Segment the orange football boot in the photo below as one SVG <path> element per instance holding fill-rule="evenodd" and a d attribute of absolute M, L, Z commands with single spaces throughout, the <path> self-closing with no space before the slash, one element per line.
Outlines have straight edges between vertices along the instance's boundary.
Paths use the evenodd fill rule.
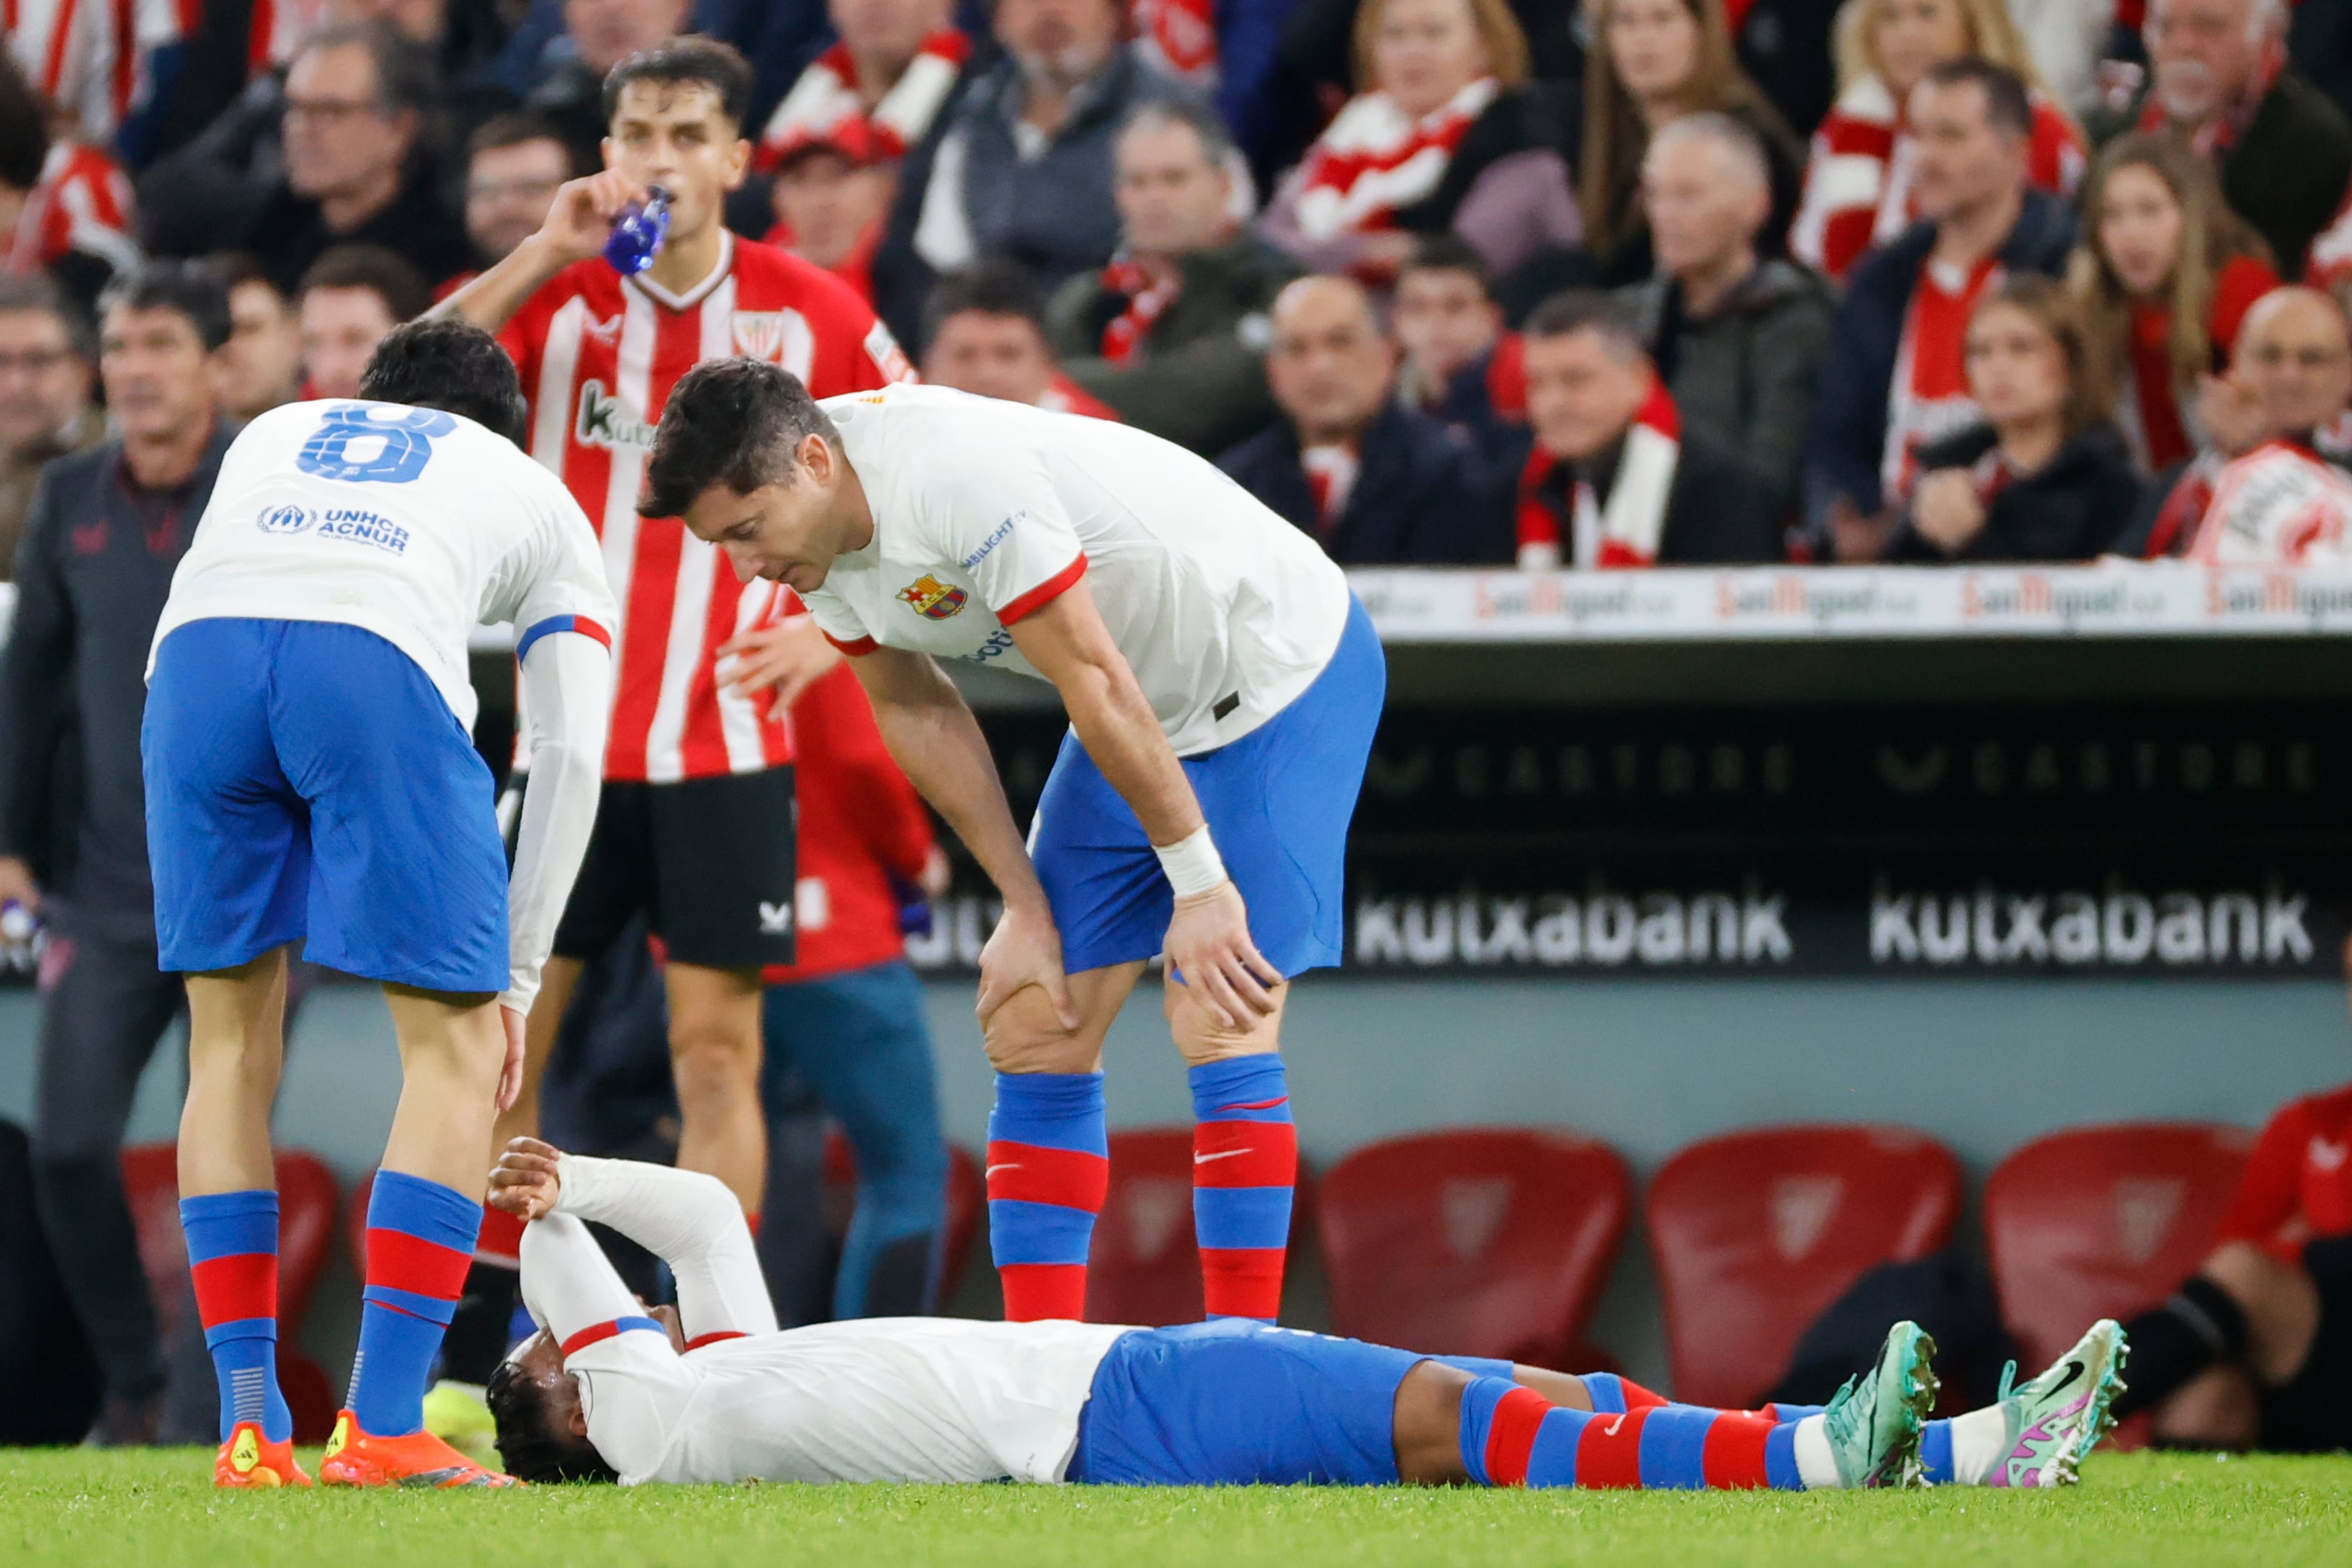
<path fill-rule="evenodd" d="M 257 1422 L 239 1422 L 234 1427 L 230 1437 L 221 1445 L 215 1458 L 215 1483 L 217 1488 L 270 1489 L 285 1486 L 310 1488 L 314 1482 L 295 1459 L 291 1440 L 272 1442 L 265 1437 Z"/>
<path fill-rule="evenodd" d="M 426 1430 L 396 1437 L 373 1436 L 361 1429 L 352 1410 L 341 1411 L 322 1460 L 320 1479 L 327 1486 L 434 1488 L 508 1488 L 522 1485 L 515 1478 L 486 1469 Z"/>

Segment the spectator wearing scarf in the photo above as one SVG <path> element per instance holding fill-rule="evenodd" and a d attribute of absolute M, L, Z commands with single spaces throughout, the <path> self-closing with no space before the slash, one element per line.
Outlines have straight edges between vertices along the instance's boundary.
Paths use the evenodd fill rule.
<path fill-rule="evenodd" d="M 1554 148 L 1547 104 L 1529 96 L 1527 39 L 1504 0 L 1365 0 L 1355 27 L 1356 72 L 1360 87 L 1280 185 L 1258 224 L 1261 235 L 1312 270 L 1350 273 L 1384 285 L 1411 254 L 1416 236 L 1451 230 L 1473 244 L 1496 273 L 1507 273 L 1546 248 L 1570 248 L 1584 237 L 1565 162 Z"/>
<path fill-rule="evenodd" d="M 940 0 L 915 7 L 871 5 L 863 0 L 835 0 L 828 8 L 839 38 L 806 68 L 769 120 L 759 139 L 758 165 L 772 170 L 803 146 L 835 141 L 853 124 L 878 159 L 896 162 L 922 141 L 955 89 L 972 48 L 967 37 L 949 24 L 950 7 Z"/>

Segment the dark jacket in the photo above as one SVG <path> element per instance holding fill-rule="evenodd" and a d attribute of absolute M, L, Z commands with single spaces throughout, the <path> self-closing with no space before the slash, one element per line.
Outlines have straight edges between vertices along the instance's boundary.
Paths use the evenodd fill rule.
<path fill-rule="evenodd" d="M 1328 535 L 1320 529 L 1295 428 L 1286 418 L 1223 454 L 1217 464 L 1262 503 L 1323 543 L 1331 559 L 1345 565 L 1457 564 L 1475 561 L 1496 531 L 1496 497 L 1480 488 L 1467 451 L 1444 426 L 1391 402 L 1384 406 L 1358 438 L 1362 465 L 1339 518 Z"/>
<path fill-rule="evenodd" d="M 1731 106 L 1723 112 L 1750 127 L 1763 142 L 1767 157 L 1771 201 L 1767 224 L 1758 237 L 1759 254 L 1775 257 L 1785 254 L 1788 235 L 1800 204 L 1807 160 L 1806 146 L 1768 100 L 1760 99 Z M 1619 237 L 1605 250 L 1595 254 L 1601 285 L 1620 287 L 1650 277 L 1655 265 L 1653 246 L 1641 200 L 1638 172 L 1616 193 L 1615 214 L 1610 231 Z"/>
<path fill-rule="evenodd" d="M 1211 456 L 1264 426 L 1276 413 L 1265 381 L 1265 353 L 1271 332 L 1267 319 L 1276 294 L 1300 272 L 1296 263 L 1281 252 L 1244 233 L 1222 245 L 1181 257 L 1182 287 L 1123 365 L 1101 358 L 1103 330 L 1129 308 L 1127 296 L 1104 286 L 1096 271 L 1073 276 L 1054 294 L 1047 310 L 1048 335 L 1066 375 L 1117 412 L 1125 422 Z"/>
<path fill-rule="evenodd" d="M 2352 177 L 2352 124 L 2343 109 L 2292 66 L 2280 74 L 2244 129 L 2218 157 L 2217 167 L 2225 200 L 2266 240 L 2281 277 L 2292 281 L 2301 277 L 2311 243 L 2336 214 Z M 2099 127 L 2111 134 L 2137 124 L 2146 108 L 2146 94 L 2127 114 Z"/>
<path fill-rule="evenodd" d="M 171 491 L 142 491 L 130 478 L 118 440 L 56 461 L 43 476 L 16 560 L 17 601 L 12 630 L 0 662 L 0 852 L 31 862 L 51 895 L 47 913 L 62 932 L 122 940 L 153 940 L 152 891 L 147 857 L 140 738 L 149 649 L 174 571 L 204 511 L 232 433 L 218 428 L 191 479 Z"/>
<path fill-rule="evenodd" d="M 1761 262 L 1707 317 L 1693 318 L 1685 311 L 1681 286 L 1664 275 L 1621 291 L 1681 414 L 1685 428 L 1702 428 L 1737 451 L 1784 506 L 1793 500 L 1811 409 L 1818 367 L 1828 348 L 1835 304 L 1829 286 L 1815 274 L 1787 260 Z"/>
<path fill-rule="evenodd" d="M 1984 528 L 1959 550 L 1949 554 L 1915 532 L 1907 515 L 1890 543 L 1888 559 L 1916 561 L 2084 561 L 2114 549 L 2127 529 L 2140 499 L 2143 483 L 2121 433 L 2111 423 L 2100 423 L 2071 438 L 2042 469 L 2003 485 L 1987 504 Z M 1921 476 L 1938 470 L 1969 468 L 1993 450 L 1998 439 L 1990 425 L 1979 425 L 1919 449 Z"/>
<path fill-rule="evenodd" d="M 1706 431 L 1683 426 L 1674 476 L 1669 490 L 1656 561 L 1659 566 L 1766 563 L 1784 559 L 1780 513 L 1734 449 Z M 1579 466 L 1555 461 L 1539 472 L 1529 463 L 1520 481 L 1518 505 L 1541 507 L 1551 512 L 1564 559 L 1571 554 L 1574 533 L 1571 497 Z M 1580 470 L 1593 486 L 1595 505 L 1606 507 L 1622 450 L 1622 440 Z M 1507 561 L 1516 554 L 1516 528 L 1511 534 L 1483 559 Z"/>
<path fill-rule="evenodd" d="M 1818 530 L 1836 498 L 1843 497 L 1866 516 L 1882 508 L 1880 475 L 1887 432 L 1888 399 L 1895 376 L 1905 321 L 1919 275 L 1934 247 L 1936 225 L 1923 219 L 1857 265 L 1835 318 L 1828 353 L 1821 363 L 1801 476 L 1806 522 Z M 2017 225 L 1996 255 L 2005 270 L 2062 276 L 2077 234 L 2072 208 L 2048 193 L 2028 189 Z"/>

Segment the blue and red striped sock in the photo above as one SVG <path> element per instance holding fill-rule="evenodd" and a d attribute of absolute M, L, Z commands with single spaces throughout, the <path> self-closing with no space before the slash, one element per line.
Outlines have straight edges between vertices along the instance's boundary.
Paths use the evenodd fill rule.
<path fill-rule="evenodd" d="M 1208 1318 L 1244 1317 L 1272 1322 L 1278 1317 L 1297 1172 L 1296 1133 L 1282 1059 L 1271 1053 L 1221 1060 L 1192 1067 L 1188 1073 L 1195 1113 L 1193 1208 Z"/>
<path fill-rule="evenodd" d="M 985 1178 L 992 1251 L 1002 1282 L 1006 1322 L 1083 1318 L 1087 1261 L 1094 1225 L 1107 1197 L 1108 1165 L 1102 1073 L 998 1074 L 990 1122 Z"/>
<path fill-rule="evenodd" d="M 423 1426 L 422 1404 L 433 1362 L 463 1288 L 484 1212 L 480 1202 L 445 1186 L 399 1171 L 379 1170 L 369 1204 L 362 1318 L 347 1405 L 362 1430 L 374 1436 L 404 1436 Z"/>
<path fill-rule="evenodd" d="M 1631 1410 L 1666 1405 L 1671 1402 L 1645 1387 L 1618 1375 L 1603 1373 L 1579 1374 L 1579 1380 L 1583 1385 L 1596 1414 L 1622 1414 Z"/>
<path fill-rule="evenodd" d="M 1604 1489 L 1802 1489 L 1823 1483 L 1818 1460 L 1810 1484 L 1800 1461 L 1797 1422 L 1775 1422 L 1764 1415 L 1668 1404 L 1641 1406 L 1623 1413 L 1586 1412 L 1553 1406 L 1534 1391 L 1502 1378 L 1481 1376 L 1465 1388 L 1461 1407 L 1460 1450 L 1470 1479 L 1478 1485 Z"/>
<path fill-rule="evenodd" d="M 276 1368 L 278 1199 L 274 1189 L 253 1189 L 182 1198 L 179 1207 L 199 1314 L 218 1381 L 221 1408 L 220 1438 L 226 1442 L 237 1422 L 257 1422 L 267 1441 L 289 1440 L 292 1434 L 290 1412 L 279 1388 Z"/>

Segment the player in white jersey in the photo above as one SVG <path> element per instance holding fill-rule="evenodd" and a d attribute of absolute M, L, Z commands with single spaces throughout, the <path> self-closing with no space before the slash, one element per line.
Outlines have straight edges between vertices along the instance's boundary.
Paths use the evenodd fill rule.
<path fill-rule="evenodd" d="M 1278 1310 L 1297 1148 L 1278 1040 L 1288 977 L 1340 958 L 1345 835 L 1384 697 L 1385 664 L 1366 614 L 1319 547 L 1199 457 L 1137 429 L 908 384 L 817 402 L 778 367 L 739 359 L 700 365 L 678 382 L 659 425 L 641 508 L 670 510 L 726 552 L 737 574 L 787 582 L 858 671 L 893 757 L 976 857 L 1004 898 L 1004 915 L 982 955 L 978 1013 L 997 1080 L 987 1167 L 992 1244 L 1010 1318 L 1082 1317 L 1088 1242 L 1108 1180 L 1099 1050 L 1109 1024 L 1151 956 L 1167 956 L 1166 1014 L 1191 1079 L 1196 1113 L 1194 1216 L 1209 1313 L 1273 1320 Z M 1048 680 L 1059 690 L 1072 724 L 1024 847 L 980 729 L 934 658 L 953 657 Z"/>
<path fill-rule="evenodd" d="M 1828 1406 L 1734 1413 L 1672 1404 L 1612 1374 L 1576 1376 L 1483 1358 L 1437 1357 L 1231 1319 L 1157 1330 L 1067 1322 L 1021 1323 L 917 1318 L 857 1320 L 779 1332 L 740 1210 L 714 1177 L 634 1162 L 580 1158 L 517 1138 L 491 1175 L 491 1203 L 523 1218 L 522 1293 L 541 1328 L 494 1375 L 488 1393 L 504 1463 L 524 1479 L 722 1483 L 758 1480 L 1172 1484 L 1396 1483 L 1797 1490 L 1932 1481 L 2001 1485 L 2063 1485 L 2101 1434 L 2124 1352 L 2119 1331 L 2104 1322 L 2050 1372 L 1969 1416 L 1922 1424 L 1936 1394 L 1931 1342 L 1909 1322 L 1895 1326 L 1875 1369 Z M 677 1308 L 646 1309 L 629 1293 L 585 1227 L 592 1219 L 618 1230 L 666 1260 L 677 1285 Z"/>
<path fill-rule="evenodd" d="M 564 487 L 516 447 L 524 412 L 513 366 L 488 334 L 446 321 L 401 328 L 377 348 L 357 401 L 292 403 L 259 416 L 234 442 L 162 615 L 150 663 L 142 747 L 161 967 L 186 973 L 191 1020 L 189 1090 L 178 1143 L 181 1206 L 198 1303 L 223 1392 L 218 1485 L 305 1485 L 275 1375 L 277 1207 L 268 1122 L 282 1055 L 282 1016 L 289 952 L 383 983 L 403 1055 L 404 1088 L 370 1205 L 363 1318 L 350 1396 L 321 1471 L 330 1484 L 489 1484 L 502 1481 L 420 1429 L 425 1379 L 469 1262 L 482 1210 L 474 1196 L 495 1113 L 520 1087 L 524 1019 L 592 826 L 610 699 L 610 599 L 593 532 Z M 512 622 L 529 716 L 530 780 L 509 880 L 488 768 L 473 747 L 467 643 L 475 624 Z"/>

